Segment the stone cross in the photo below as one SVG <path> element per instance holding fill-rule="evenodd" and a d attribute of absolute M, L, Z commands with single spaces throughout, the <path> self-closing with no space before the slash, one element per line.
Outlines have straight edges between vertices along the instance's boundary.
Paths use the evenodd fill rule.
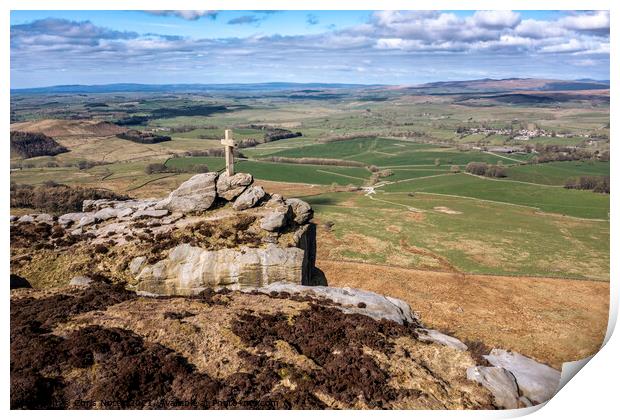
<path fill-rule="evenodd" d="M 225 146 L 225 150 L 226 170 L 227 175 L 230 176 L 234 175 L 234 159 L 233 150 L 237 145 L 232 138 L 232 130 L 226 129 L 225 132 L 225 138 L 221 140 L 221 144 Z"/>

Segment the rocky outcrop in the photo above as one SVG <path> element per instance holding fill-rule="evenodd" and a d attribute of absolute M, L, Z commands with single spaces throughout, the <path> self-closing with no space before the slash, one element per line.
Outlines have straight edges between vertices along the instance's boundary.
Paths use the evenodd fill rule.
<path fill-rule="evenodd" d="M 158 208 L 164 208 L 173 212 L 188 213 L 193 213 L 202 212 L 209 209 L 213 204 L 217 196 L 216 188 L 217 172 L 211 172 L 195 175 L 171 193 L 168 197 L 157 205 Z"/>
<path fill-rule="evenodd" d="M 52 216 L 35 214 L 11 220 L 12 253 L 16 256 L 11 262 L 17 273 L 22 273 L 37 284 L 46 283 L 67 284 L 74 275 L 88 275 L 100 272 L 126 282 L 132 290 L 154 294 L 196 294 L 208 287 L 258 287 L 279 281 L 312 285 L 316 251 L 316 232 L 313 225 L 295 215 L 291 204 L 277 193 L 271 198 L 261 186 L 251 185 L 252 177 L 248 174 L 237 174 L 231 177 L 214 173 L 194 175 L 164 200 L 151 199 L 118 201 L 105 199 L 83 201 L 83 211 L 61 215 L 55 220 Z M 25 257 L 24 253 L 35 254 L 34 249 L 46 249 L 46 259 Z M 293 200 L 294 207 L 307 213 L 310 206 L 299 200 Z M 64 256 L 62 267 L 53 261 L 59 254 Z"/>
<path fill-rule="evenodd" d="M 238 173 L 229 177 L 225 172 L 218 177 L 216 187 L 217 185 L 217 195 L 229 201 L 231 201 L 238 197 L 246 188 L 248 186 L 252 184 L 253 179 L 251 175 L 247 173 Z"/>
<path fill-rule="evenodd" d="M 467 369 L 467 379 L 478 382 L 484 387 L 488 389 L 493 395 L 496 403 L 500 406 L 507 409 L 515 409 L 520 407 L 519 402 L 519 390 L 514 376 L 506 369 L 498 367 L 492 367 L 476 366 Z"/>
<path fill-rule="evenodd" d="M 169 250 L 167 257 L 152 265 L 146 264 L 139 256 L 131 262 L 132 269 L 137 272 L 135 289 L 161 295 L 186 295 L 197 294 L 208 288 L 219 287 L 235 288 L 266 285 L 275 281 L 282 281 L 299 284 L 303 282 L 302 271 L 304 253 L 302 249 L 295 247 L 284 248 L 271 244 L 261 248 L 252 248 L 245 246 L 235 249 L 207 250 L 187 244 L 183 244 Z"/>
<path fill-rule="evenodd" d="M 233 208 L 238 211 L 247 209 L 255 206 L 260 200 L 264 198 L 266 194 L 262 186 L 251 186 L 244 191 L 235 201 L 233 205 Z"/>
<path fill-rule="evenodd" d="M 515 378 L 522 395 L 531 401 L 537 403 L 548 401 L 555 393 L 559 385 L 561 373 L 554 369 L 517 353 L 499 349 L 493 349 L 489 355 L 484 356 L 487 361 L 494 366 L 503 368 L 511 372 Z"/>
<path fill-rule="evenodd" d="M 290 295 L 309 297 L 315 299 L 327 299 L 337 304 L 337 309 L 348 314 L 361 314 L 379 321 L 384 320 L 392 321 L 401 324 L 419 324 L 420 320 L 416 314 L 412 312 L 410 306 L 402 300 L 377 294 L 373 292 L 346 287 L 342 288 L 319 286 L 307 286 L 285 283 L 274 283 L 265 287 L 259 288 L 258 291 L 269 294 L 275 293 L 279 294 L 286 293 Z"/>
<path fill-rule="evenodd" d="M 442 333 L 436 330 L 428 329 L 424 329 L 419 331 L 419 339 L 423 341 L 431 342 L 451 347 L 460 350 L 464 351 L 468 349 L 466 345 L 456 338 Z"/>
<path fill-rule="evenodd" d="M 290 205 L 292 209 L 294 217 L 295 222 L 301 224 L 308 222 L 313 216 L 313 211 L 310 205 L 302 200 L 294 198 L 286 200 L 286 204 Z"/>

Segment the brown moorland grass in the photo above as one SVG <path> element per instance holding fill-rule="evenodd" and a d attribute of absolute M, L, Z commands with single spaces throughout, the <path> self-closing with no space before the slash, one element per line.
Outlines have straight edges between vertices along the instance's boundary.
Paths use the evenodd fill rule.
<path fill-rule="evenodd" d="M 403 299 L 419 314 L 426 325 L 452 334 L 464 341 L 481 341 L 488 346 L 513 350 L 560 369 L 563 362 L 581 359 L 597 352 L 601 345 L 607 327 L 609 304 L 609 283 L 604 282 L 545 278 L 496 276 L 426 271 L 368 264 L 320 259 L 316 264 L 325 274 L 329 286 L 360 288 Z"/>

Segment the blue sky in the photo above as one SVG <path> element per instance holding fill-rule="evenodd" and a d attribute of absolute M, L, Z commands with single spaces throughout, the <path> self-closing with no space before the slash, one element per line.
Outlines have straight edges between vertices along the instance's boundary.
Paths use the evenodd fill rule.
<path fill-rule="evenodd" d="M 251 83 L 271 81 L 412 84 L 443 80 L 461 80 L 481 78 L 532 77 L 567 79 L 589 78 L 609 79 L 609 12 L 523 11 L 181 11 L 11 11 L 11 88 L 65 84 L 144 83 Z"/>

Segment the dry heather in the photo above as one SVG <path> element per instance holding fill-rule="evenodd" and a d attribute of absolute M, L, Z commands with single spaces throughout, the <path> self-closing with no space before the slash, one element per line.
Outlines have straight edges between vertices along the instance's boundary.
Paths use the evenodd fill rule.
<path fill-rule="evenodd" d="M 141 298 L 119 287 L 96 282 L 92 287 L 41 290 L 27 289 L 13 290 L 11 303 L 11 408 L 389 408 L 450 409 L 493 408 L 491 395 L 485 389 L 465 379 L 464 369 L 475 364 L 471 354 L 435 344 L 418 342 L 414 325 L 403 325 L 340 312 L 333 302 L 274 292 L 270 295 L 223 291 L 218 293 L 208 290 L 194 297 Z"/>
<path fill-rule="evenodd" d="M 318 259 L 317 265 L 325 274 L 330 286 L 359 288 L 384 294 L 404 300 L 419 313 L 428 326 L 447 332 L 467 343 L 482 341 L 492 347 L 514 350 L 559 369 L 563 362 L 581 359 L 597 352 L 601 345 L 607 327 L 609 304 L 609 284 L 604 282 L 541 278 L 477 275 L 448 272 L 436 272 L 359 263 Z"/>

